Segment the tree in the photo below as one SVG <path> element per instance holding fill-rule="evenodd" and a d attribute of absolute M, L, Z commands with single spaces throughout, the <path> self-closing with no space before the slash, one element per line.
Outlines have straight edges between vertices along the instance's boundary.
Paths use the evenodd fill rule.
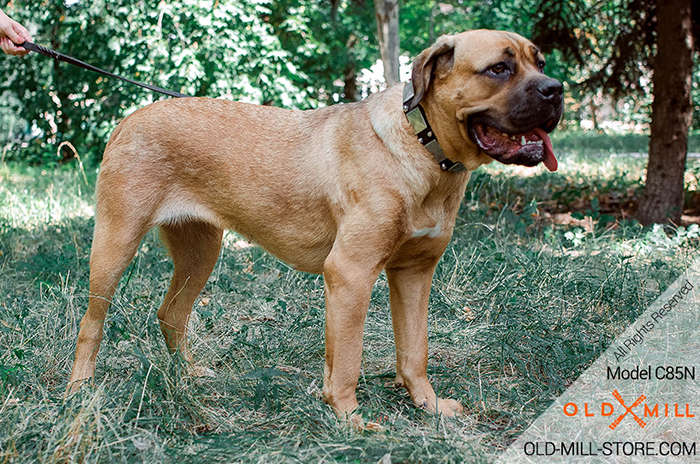
<path fill-rule="evenodd" d="M 52 0 L 43 8 L 37 8 L 34 1 L 16 0 L 7 12 L 36 31 L 35 41 L 118 74 L 196 96 L 210 96 L 293 107 L 305 106 L 308 100 L 306 89 L 298 84 L 304 77 L 304 72 L 296 67 L 289 52 L 283 48 L 269 21 L 271 11 L 267 0 L 196 2 L 186 0 L 161 2 L 154 8 L 152 3 L 139 0 L 81 1 L 67 5 L 63 0 Z M 14 138 L 25 146 L 19 150 L 10 150 L 25 161 L 42 162 L 55 159 L 56 148 L 63 141 L 71 142 L 82 156 L 89 154 L 98 162 L 108 135 L 118 121 L 131 112 L 161 97 L 148 91 L 37 55 L 29 55 L 20 60 L 0 59 L 0 94 L 24 120 L 26 125 Z"/>
<path fill-rule="evenodd" d="M 375 0 L 376 19 L 377 27 L 377 33 L 380 49 L 381 57 L 384 67 L 384 75 L 387 86 L 393 85 L 399 82 L 399 54 L 400 50 L 399 41 L 399 5 L 398 0 Z"/>
<path fill-rule="evenodd" d="M 562 2 L 554 0 L 542 0 L 537 8 L 540 16 L 533 29 L 533 39 L 547 51 L 558 49 L 569 62 L 590 68 L 590 75 L 576 85 L 586 88 L 589 93 L 602 88 L 616 98 L 626 95 L 646 92 L 641 78 L 652 70 L 654 99 L 652 107 L 647 183 L 637 211 L 637 218 L 644 224 L 669 222 L 680 223 L 683 204 L 683 184 L 688 132 L 692 120 L 691 85 L 694 34 L 697 38 L 698 25 L 692 23 L 691 0 L 620 0 L 590 4 L 585 0 Z"/>
<path fill-rule="evenodd" d="M 691 17 L 691 0 L 663 0 L 657 4 L 657 51 L 654 63 L 654 98 L 652 109 L 651 134 L 646 184 L 637 214 L 638 218 L 643 224 L 660 223 L 670 220 L 676 224 L 680 224 L 684 195 L 684 174 L 687 150 L 688 133 L 692 120 L 693 108 L 691 94 L 693 63 L 693 39 Z"/>
<path fill-rule="evenodd" d="M 330 104 L 340 101 L 350 102 L 358 100 L 357 76 L 361 69 L 370 67 L 376 59 L 377 47 L 374 38 L 374 16 L 371 0 L 328 1 L 306 0 L 274 0 L 270 5 L 271 14 L 270 23 L 297 70 L 303 70 L 303 75 L 294 80 L 296 84 L 307 91 L 307 108 Z"/>

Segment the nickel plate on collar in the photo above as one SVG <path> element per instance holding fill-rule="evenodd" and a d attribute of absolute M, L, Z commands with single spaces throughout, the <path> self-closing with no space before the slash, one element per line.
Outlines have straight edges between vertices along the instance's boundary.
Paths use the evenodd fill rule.
<path fill-rule="evenodd" d="M 414 95 L 415 95 L 413 86 L 411 80 L 404 85 L 403 98 L 403 109 L 405 113 L 406 113 L 415 108 L 415 106 L 411 107 L 408 102 L 413 99 Z"/>
<path fill-rule="evenodd" d="M 465 166 L 460 162 L 454 162 L 446 157 L 444 152 L 439 144 L 431 127 L 419 102 L 412 107 L 409 103 L 414 97 L 413 83 L 409 82 L 404 85 L 403 102 L 403 109 L 407 119 L 419 141 L 434 158 L 443 171 L 458 172 L 466 171 Z"/>
<path fill-rule="evenodd" d="M 416 135 L 424 131 L 428 126 L 422 113 L 418 107 L 417 107 L 405 114 L 409 122 L 412 126 Z"/>

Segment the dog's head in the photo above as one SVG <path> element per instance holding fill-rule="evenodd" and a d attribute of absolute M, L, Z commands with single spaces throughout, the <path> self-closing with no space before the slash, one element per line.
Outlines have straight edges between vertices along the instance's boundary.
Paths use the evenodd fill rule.
<path fill-rule="evenodd" d="M 557 125 L 563 113 L 563 88 L 560 82 L 544 74 L 544 57 L 538 48 L 526 39 L 516 34 L 502 31 L 474 30 L 451 36 L 441 36 L 434 45 L 423 52 L 414 60 L 412 74 L 414 96 L 411 103 L 423 105 L 441 143 L 466 156 L 479 157 L 484 153 L 501 163 L 534 166 L 541 162 L 551 171 L 556 170 L 557 164 L 548 135 Z"/>

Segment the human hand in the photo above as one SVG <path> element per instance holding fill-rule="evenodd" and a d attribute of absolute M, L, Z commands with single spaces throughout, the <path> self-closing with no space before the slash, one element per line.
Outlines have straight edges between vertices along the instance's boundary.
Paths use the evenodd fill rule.
<path fill-rule="evenodd" d="M 25 55 L 29 53 L 29 51 L 19 45 L 27 41 L 31 41 L 31 37 L 27 29 L 15 21 L 8 17 L 5 13 L 0 10 L 0 47 L 2 51 L 9 55 Z"/>

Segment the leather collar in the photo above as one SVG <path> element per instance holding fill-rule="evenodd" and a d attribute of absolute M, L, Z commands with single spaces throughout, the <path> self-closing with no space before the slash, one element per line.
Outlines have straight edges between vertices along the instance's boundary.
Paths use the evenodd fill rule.
<path fill-rule="evenodd" d="M 404 85 L 403 104 L 403 110 L 417 137 L 419 142 L 431 153 L 443 171 L 458 172 L 463 172 L 467 170 L 461 162 L 455 162 L 448 159 L 438 142 L 425 114 L 423 107 L 418 103 L 412 106 L 408 103 L 413 99 L 414 91 L 412 83 L 410 81 Z"/>

